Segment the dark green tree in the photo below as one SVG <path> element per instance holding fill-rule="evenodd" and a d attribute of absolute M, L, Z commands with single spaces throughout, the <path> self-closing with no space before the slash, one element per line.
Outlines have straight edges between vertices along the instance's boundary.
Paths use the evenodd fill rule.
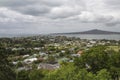
<path fill-rule="evenodd" d="M 16 80 L 30 80 L 29 75 L 30 72 L 25 70 L 21 70 L 23 71 L 19 71 L 17 74 Z"/>
<path fill-rule="evenodd" d="M 0 47 L 0 80 L 15 80 L 15 74 L 11 67 L 11 65 L 7 59 L 8 55 L 8 54 L 6 49 L 2 47 Z"/>
<path fill-rule="evenodd" d="M 103 69 L 105 69 L 109 72 L 111 77 L 112 77 L 113 80 L 119 80 L 120 74 L 120 53 L 118 53 L 114 51 L 107 51 L 107 47 L 103 46 L 96 46 L 87 51 L 83 54 L 82 54 L 80 58 L 76 58 L 75 61 L 75 65 L 78 69 L 78 70 L 82 68 L 86 68 L 86 70 L 95 74 L 97 74 L 97 72 Z"/>

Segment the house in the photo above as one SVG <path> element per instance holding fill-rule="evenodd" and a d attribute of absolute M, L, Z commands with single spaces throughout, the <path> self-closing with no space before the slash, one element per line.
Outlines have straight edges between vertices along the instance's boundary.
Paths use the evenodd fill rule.
<path fill-rule="evenodd" d="M 93 44 L 88 43 L 87 46 L 88 48 L 93 47 Z"/>
<path fill-rule="evenodd" d="M 91 42 L 89 43 L 95 44 L 97 42 L 93 40 L 92 40 L 88 42 Z"/>
<path fill-rule="evenodd" d="M 24 55 L 23 58 L 26 58 L 30 56 L 31 55 L 26 54 L 28 55 Z"/>
<path fill-rule="evenodd" d="M 61 50 L 61 53 L 65 53 L 65 50 Z"/>
<path fill-rule="evenodd" d="M 46 56 L 49 55 L 43 52 L 39 52 L 39 55 L 42 56 Z"/>
<path fill-rule="evenodd" d="M 69 60 L 69 58 L 64 57 L 60 59 L 59 58 L 58 62 L 68 62 Z"/>
<path fill-rule="evenodd" d="M 69 60 L 69 62 L 74 62 L 74 60 Z"/>
<path fill-rule="evenodd" d="M 32 67 L 28 67 L 24 66 L 25 67 L 20 67 L 16 70 L 19 71 L 26 70 L 27 71 L 32 69 Z"/>
<path fill-rule="evenodd" d="M 71 54 L 72 57 L 79 57 L 81 55 L 79 54 Z"/>
<path fill-rule="evenodd" d="M 49 64 L 45 63 L 41 63 L 38 65 L 38 69 L 43 69 L 52 70 L 57 69 L 61 66 L 58 64 Z"/>
<path fill-rule="evenodd" d="M 18 64 L 17 60 L 15 63 L 15 61 L 11 62 L 14 64 L 12 65 L 17 65 Z"/>
<path fill-rule="evenodd" d="M 41 48 L 37 47 L 35 47 L 34 50 L 41 50 Z"/>
<path fill-rule="evenodd" d="M 76 53 L 80 55 L 83 54 L 83 51 L 81 50 Z"/>
<path fill-rule="evenodd" d="M 29 64 L 35 61 L 37 61 L 37 58 L 32 58 L 28 59 L 25 59 L 23 62 L 27 64 Z"/>
<path fill-rule="evenodd" d="M 17 48 L 12 48 L 12 51 L 17 51 Z"/>

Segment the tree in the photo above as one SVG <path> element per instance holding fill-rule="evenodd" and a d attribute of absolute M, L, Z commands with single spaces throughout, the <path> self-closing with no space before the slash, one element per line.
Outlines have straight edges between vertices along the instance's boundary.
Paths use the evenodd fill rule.
<path fill-rule="evenodd" d="M 31 80 L 42 80 L 44 77 L 44 73 L 43 75 L 42 70 L 32 70 L 29 75 L 30 79 Z"/>
<path fill-rule="evenodd" d="M 107 49 L 103 46 L 99 46 L 91 48 L 89 51 L 87 51 L 83 54 L 82 55 L 80 58 L 76 58 L 75 61 L 75 65 L 79 68 L 85 68 L 89 71 L 95 73 L 98 71 L 99 71 L 104 68 L 108 68 L 109 66 L 109 62 L 108 64 L 109 60 L 109 54 L 105 52 L 105 49 Z"/>
<path fill-rule="evenodd" d="M 98 71 L 96 76 L 96 80 L 110 80 L 111 79 L 110 74 L 106 69 L 101 69 L 103 70 Z"/>
<path fill-rule="evenodd" d="M 119 80 L 120 74 L 120 51 L 119 53 L 115 53 L 111 55 L 110 61 L 111 65 L 110 63 L 110 70 L 109 68 L 110 74 L 111 74 L 113 79 L 115 80 Z"/>
<path fill-rule="evenodd" d="M 74 68 L 73 64 L 65 64 L 67 65 L 62 65 L 62 67 L 61 68 L 54 71 L 49 72 L 45 78 L 43 79 L 46 80 L 74 80 L 75 70 L 75 66 Z"/>
<path fill-rule="evenodd" d="M 93 73 L 89 72 L 85 69 L 80 69 L 78 73 L 76 74 L 75 75 L 75 80 L 95 80 L 95 75 Z"/>
<path fill-rule="evenodd" d="M 30 80 L 29 77 L 29 71 L 23 70 L 21 71 L 19 71 L 17 75 L 17 79 L 15 80 Z"/>
<path fill-rule="evenodd" d="M 15 80 L 15 74 L 10 65 L 9 61 L 7 59 L 8 55 L 6 49 L 2 47 L 0 47 L 0 80 Z"/>
<path fill-rule="evenodd" d="M 107 51 L 106 47 L 104 46 L 98 46 L 94 47 L 87 51 L 83 54 L 82 54 L 80 58 L 76 58 L 75 61 L 75 66 L 79 69 L 86 68 L 86 70 L 95 74 L 97 74 L 97 72 L 103 69 L 105 69 L 109 72 L 111 77 L 112 77 L 113 80 L 119 80 L 120 74 L 120 64 L 119 66 L 120 62 L 120 53 L 118 53 L 114 51 Z"/>

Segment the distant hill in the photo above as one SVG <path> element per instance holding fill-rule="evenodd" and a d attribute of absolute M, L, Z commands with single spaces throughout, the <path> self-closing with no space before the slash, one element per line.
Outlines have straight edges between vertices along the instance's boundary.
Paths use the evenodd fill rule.
<path fill-rule="evenodd" d="M 59 34 L 120 34 L 120 32 L 114 32 L 101 30 L 96 29 L 92 29 L 94 30 L 90 30 L 81 32 L 76 32 L 64 33 L 56 33 Z"/>

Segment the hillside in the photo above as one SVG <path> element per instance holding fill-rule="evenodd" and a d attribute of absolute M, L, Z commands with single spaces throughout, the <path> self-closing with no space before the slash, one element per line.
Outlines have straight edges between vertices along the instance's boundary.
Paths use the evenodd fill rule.
<path fill-rule="evenodd" d="M 96 29 L 92 29 L 94 30 L 90 30 L 81 32 L 76 32 L 64 33 L 56 33 L 59 34 L 120 34 L 120 32 L 114 32 L 101 30 Z"/>

